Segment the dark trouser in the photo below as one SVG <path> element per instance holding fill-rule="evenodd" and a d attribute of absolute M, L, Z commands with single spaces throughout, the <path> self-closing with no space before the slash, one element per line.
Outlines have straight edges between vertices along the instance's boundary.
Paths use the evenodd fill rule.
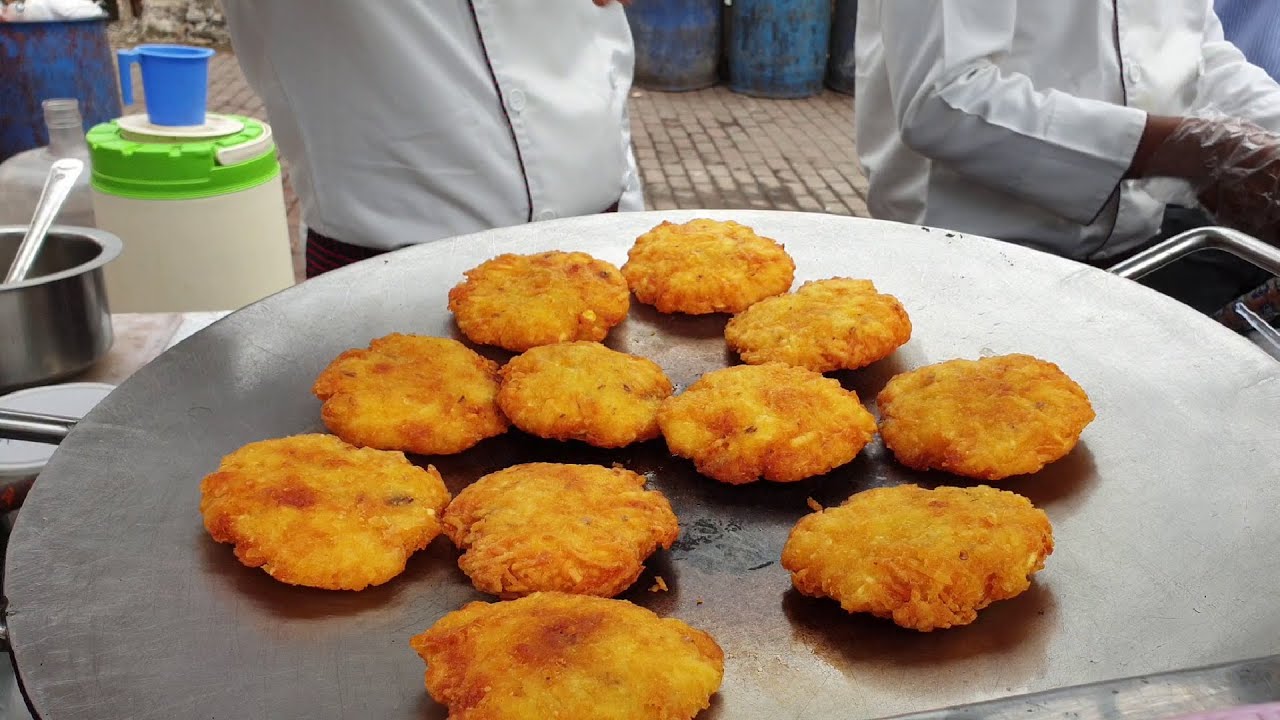
<path fill-rule="evenodd" d="M 310 279 L 319 275 L 359 261 L 374 257 L 389 251 L 358 246 L 342 242 L 320 234 L 308 228 L 305 250 L 306 268 L 306 278 Z"/>
<path fill-rule="evenodd" d="M 1246 261 L 1220 251 L 1205 251 L 1192 254 L 1137 280 L 1142 284 L 1175 298 L 1205 314 L 1212 315 L 1245 294 L 1265 283 L 1271 276 L 1266 272 Z M 1198 210 L 1170 205 L 1166 211 L 1160 234 L 1156 240 L 1162 241 L 1191 229 L 1215 224 L 1209 216 Z M 1138 251 L 1126 255 L 1110 259 L 1098 265 L 1108 268 Z"/>

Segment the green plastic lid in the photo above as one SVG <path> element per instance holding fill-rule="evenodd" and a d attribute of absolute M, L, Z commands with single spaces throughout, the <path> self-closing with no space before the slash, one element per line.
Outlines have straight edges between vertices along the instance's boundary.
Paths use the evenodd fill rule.
<path fill-rule="evenodd" d="M 280 167 L 268 127 L 259 121 L 243 116 L 228 116 L 244 126 L 237 132 L 220 137 L 188 139 L 179 138 L 133 139 L 115 120 L 92 127 L 86 138 L 90 149 L 93 188 L 103 194 L 139 199 L 178 200 L 210 197 L 233 193 L 260 185 L 280 175 Z"/>

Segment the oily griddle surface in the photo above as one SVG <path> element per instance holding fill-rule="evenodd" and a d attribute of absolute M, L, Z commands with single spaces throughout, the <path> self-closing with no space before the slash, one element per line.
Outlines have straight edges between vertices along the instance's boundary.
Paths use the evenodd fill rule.
<path fill-rule="evenodd" d="M 698 475 L 657 441 L 613 452 L 510 433 L 455 457 L 433 458 L 454 493 L 485 472 L 527 461 L 620 463 L 646 476 L 671 499 L 683 527 L 677 546 L 652 558 L 648 571 L 624 597 L 713 633 L 727 653 L 725 684 L 704 718 L 866 718 L 918 711 L 1049 688 L 1265 655 L 1279 650 L 1280 526 L 1272 518 L 1280 499 L 1276 420 L 1280 413 L 1280 367 L 1251 344 L 1167 298 L 1097 270 L 1002 243 L 909 226 L 830 216 L 752 211 L 706 211 L 612 215 L 529 225 L 420 246 L 338 271 L 251 306 L 186 341 L 138 373 L 86 418 L 56 454 L 21 512 L 8 553 L 9 624 L 20 676 L 33 705 L 45 720 L 368 718 L 443 718 L 422 687 L 422 667 L 407 639 L 478 595 L 455 565 L 456 553 L 444 538 L 413 558 L 400 579 L 357 594 L 288 587 L 240 564 L 200 527 L 198 482 L 223 455 L 252 440 L 322 429 L 309 384 L 337 353 L 392 331 L 457 336 L 444 299 L 463 271 L 501 252 L 583 250 L 620 265 L 633 238 L 661 220 L 708 216 L 739 220 L 784 243 L 798 262 L 797 281 L 835 276 L 868 277 L 903 301 L 915 325 L 913 340 L 890 359 L 838 377 L 869 403 L 892 374 L 949 358 L 1024 351 L 1057 362 L 1090 393 L 1098 415 L 1073 454 L 1035 476 L 1001 483 L 1043 506 L 1055 524 L 1057 550 L 1028 593 L 989 608 L 969 627 L 920 635 L 795 594 L 777 560 L 788 531 L 813 499 L 834 505 L 863 488 L 907 482 L 957 482 L 956 478 L 909 471 L 895 464 L 877 440 L 852 463 L 824 477 L 792 485 L 723 486 Z M 611 346 L 655 359 L 681 388 L 705 372 L 734 362 L 721 337 L 725 317 L 662 316 L 634 302 L 631 317 L 608 338 Z M 663 576 L 670 592 L 649 593 L 655 575 Z"/>

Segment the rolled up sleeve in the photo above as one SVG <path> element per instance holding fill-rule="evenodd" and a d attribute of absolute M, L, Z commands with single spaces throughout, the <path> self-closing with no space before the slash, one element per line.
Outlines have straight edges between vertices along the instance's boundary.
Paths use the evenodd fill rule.
<path fill-rule="evenodd" d="M 1145 111 L 1036 87 L 1027 75 L 1002 69 L 999 63 L 1013 48 L 1017 0 L 895 0 L 882 3 L 881 15 L 885 60 L 895 112 L 904 143 L 920 154 L 974 180 L 1083 225 L 1097 218 L 1128 170 L 1147 121 Z"/>

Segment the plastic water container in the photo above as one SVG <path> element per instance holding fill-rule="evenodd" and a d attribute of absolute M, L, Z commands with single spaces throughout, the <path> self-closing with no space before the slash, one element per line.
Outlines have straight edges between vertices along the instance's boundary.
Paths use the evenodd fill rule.
<path fill-rule="evenodd" d="M 205 124 L 208 86 L 208 61 L 215 54 L 212 49 L 177 45 L 150 44 L 117 51 L 122 99 L 125 105 L 133 105 L 134 99 L 131 69 L 135 63 L 140 66 L 147 98 L 146 104 L 149 121 L 157 126 L 199 126 Z"/>
<path fill-rule="evenodd" d="M 292 285 L 294 278 L 280 168 L 268 124 L 250 118 L 210 115 L 205 131 L 219 134 L 174 136 L 175 130 L 149 125 L 142 116 L 129 117 L 94 127 L 88 135 L 92 169 L 92 200 L 98 227 L 119 237 L 125 246 L 121 257 L 103 269 L 113 312 L 181 312 L 235 310 Z"/>
<path fill-rule="evenodd" d="M 78 102 L 73 99 L 54 99 L 43 102 L 44 117 L 50 140 L 49 145 L 19 153 L 0 164 L 0 225 L 28 225 L 44 187 L 50 168 L 57 159 L 69 157 L 79 159 L 88 167 L 90 161 L 89 152 L 82 127 L 82 119 Z M 60 224 L 95 228 L 95 222 L 89 176 L 88 172 L 82 173 L 55 221 Z"/>
<path fill-rule="evenodd" d="M 135 59 L 141 66 L 147 114 L 124 117 L 95 127 L 88 134 L 93 205 L 98 227 L 119 237 L 125 246 L 122 255 L 103 270 L 113 312 L 186 312 L 235 310 L 292 285 L 294 277 L 280 167 L 269 125 L 253 118 L 206 113 L 208 61 L 213 51 L 181 46 L 142 46 L 120 54 L 122 83 L 127 97 L 133 93 L 128 71 Z"/>

